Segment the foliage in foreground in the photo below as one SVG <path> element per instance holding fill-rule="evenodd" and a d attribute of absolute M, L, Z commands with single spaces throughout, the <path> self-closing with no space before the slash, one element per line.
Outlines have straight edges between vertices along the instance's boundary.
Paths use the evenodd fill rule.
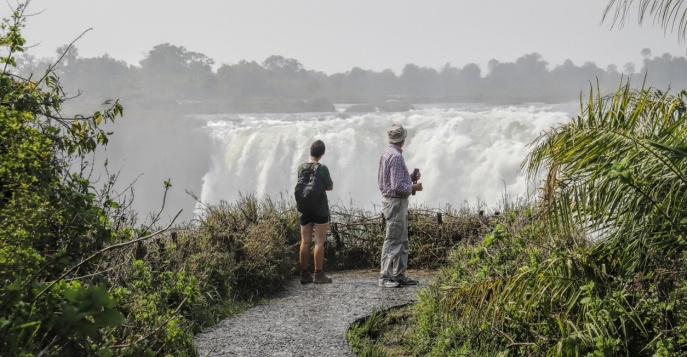
<path fill-rule="evenodd" d="M 106 246 L 128 237 L 129 232 L 119 230 L 110 217 L 126 218 L 109 197 L 96 195 L 78 162 L 98 146 L 106 144 L 108 135 L 99 128 L 101 122 L 111 121 L 122 114 L 122 107 L 115 102 L 102 112 L 98 111 L 89 116 L 63 118 L 60 109 L 66 97 L 57 79 L 50 70 L 38 79 L 30 80 L 13 75 L 14 54 L 23 51 L 24 40 L 20 34 L 23 18 L 21 5 L 11 19 L 4 19 L 1 25 L 0 46 L 6 55 L 0 58 L 3 67 L 0 73 L 0 280 L 2 287 L 0 298 L 0 349 L 6 355 L 25 355 L 95 351 L 94 344 L 108 345 L 111 329 L 122 324 L 123 318 L 108 291 L 107 284 L 98 275 L 83 277 L 99 269 L 98 253 Z"/>
<path fill-rule="evenodd" d="M 630 91 L 626 86 L 612 96 L 591 98 L 578 117 L 567 124 L 544 135 L 530 153 L 526 166 L 532 175 L 544 166 L 549 170 L 543 197 L 536 206 L 512 207 L 495 224 L 494 229 L 476 244 L 462 243 L 454 250 L 450 263 L 434 283 L 422 292 L 413 321 L 413 335 L 405 349 L 415 355 L 446 356 L 532 356 L 687 356 L 687 309 L 683 303 L 687 297 L 685 235 L 687 184 L 684 174 L 687 168 L 687 122 L 684 91 L 675 97 L 655 90 Z"/>
<path fill-rule="evenodd" d="M 164 233 L 170 227 L 157 228 L 157 217 L 150 223 L 138 226 L 126 195 L 113 190 L 117 175 L 108 175 L 100 182 L 90 177 L 93 167 L 90 157 L 98 147 L 106 145 L 110 134 L 101 130 L 101 125 L 123 115 L 123 107 L 117 102 L 106 102 L 106 109 L 89 115 L 63 116 L 62 107 L 67 97 L 51 66 L 43 76 L 24 78 L 15 73 L 15 54 L 24 50 L 23 27 L 25 6 L 20 4 L 11 17 L 0 24 L 0 65 L 0 269 L 0 353 L 4 356 L 60 356 L 159 355 L 194 356 L 193 332 L 245 306 L 245 302 L 263 295 L 291 273 L 293 264 L 283 264 L 289 246 L 283 232 L 284 222 L 271 220 L 270 213 L 249 199 L 217 214 L 210 209 L 203 222 L 192 230 Z M 244 218 L 251 208 L 255 214 Z M 225 227 L 239 228 L 230 233 Z"/>
<path fill-rule="evenodd" d="M 409 329 L 409 320 L 413 311 L 411 305 L 407 305 L 384 311 L 376 310 L 370 315 L 353 323 L 347 332 L 346 337 L 352 350 L 359 356 L 371 357 L 404 355 L 405 353 L 402 343 L 411 337 L 411 329 Z"/>

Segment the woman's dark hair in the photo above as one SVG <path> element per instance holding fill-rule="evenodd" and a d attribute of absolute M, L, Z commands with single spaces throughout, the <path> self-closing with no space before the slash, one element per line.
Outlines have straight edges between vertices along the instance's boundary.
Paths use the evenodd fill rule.
<path fill-rule="evenodd" d="M 313 157 L 317 157 L 315 158 L 322 156 L 325 152 L 325 145 L 323 141 L 319 140 L 313 142 L 310 148 L 310 155 Z"/>

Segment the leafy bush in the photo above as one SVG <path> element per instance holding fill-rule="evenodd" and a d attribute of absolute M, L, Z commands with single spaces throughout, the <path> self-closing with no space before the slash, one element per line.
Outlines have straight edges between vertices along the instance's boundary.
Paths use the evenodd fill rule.
<path fill-rule="evenodd" d="M 430 286 L 421 292 L 416 312 L 414 334 L 411 345 L 415 353 L 433 355 L 496 355 L 500 341 L 511 342 L 503 335 L 513 333 L 517 342 L 529 335 L 529 328 L 522 328 L 532 322 L 518 311 L 523 308 L 499 299 L 499 294 L 504 293 L 504 280 L 516 279 L 525 272 L 546 266 L 548 258 L 555 256 L 547 247 L 548 243 L 542 239 L 542 230 L 535 219 L 535 215 L 529 206 L 509 207 L 504 215 L 492 218 L 492 230 L 480 240 L 467 241 L 460 244 L 453 250 L 449 262 Z M 520 294 L 519 289 L 525 290 L 530 281 L 521 277 L 509 287 L 512 294 Z M 502 320 L 489 317 L 492 310 L 507 316 Z M 538 311 L 545 316 L 547 311 Z M 529 295 L 532 300 L 538 297 Z"/>
<path fill-rule="evenodd" d="M 18 77 L 11 72 L 15 64 L 14 54 L 23 51 L 24 40 L 21 36 L 24 8 L 21 4 L 10 19 L 4 19 L 1 26 L 0 45 L 8 52 L 0 61 L 4 65 L 0 78 L 0 276 L 3 288 L 0 297 L 0 350 L 9 355 L 29 355 L 39 353 L 82 354 L 109 353 L 107 331 L 121 324 L 123 319 L 103 280 L 97 274 L 89 275 L 98 268 L 98 254 L 105 246 L 130 236 L 113 228 L 111 210 L 116 204 L 105 196 L 98 196 L 82 173 L 69 171 L 80 158 L 107 142 L 107 134 L 98 127 L 103 122 L 112 121 L 123 112 L 117 101 L 104 111 L 96 111 L 92 115 L 64 118 L 60 114 L 65 97 L 57 79 L 50 70 L 42 77 L 34 81 Z"/>
<path fill-rule="evenodd" d="M 655 90 L 629 91 L 629 84 L 610 97 L 592 97 L 580 115 L 569 123 L 544 135 L 529 155 L 527 168 L 534 174 L 544 165 L 549 171 L 542 200 L 535 206 L 513 207 L 495 222 L 492 231 L 476 244 L 462 244 L 456 247 L 449 264 L 432 286 L 422 292 L 416 314 L 411 348 L 414 354 L 443 355 L 527 356 L 531 355 L 640 356 L 687 356 L 686 310 L 681 303 L 686 297 L 684 226 L 687 182 L 684 178 L 687 117 L 683 91 L 676 98 Z"/>
<path fill-rule="evenodd" d="M 122 115 L 123 110 L 118 102 L 89 116 L 63 117 L 60 111 L 65 98 L 58 79 L 50 69 L 37 82 L 12 74 L 13 54 L 23 50 L 22 26 L 24 6 L 20 5 L 12 18 L 3 21 L 1 43 L 10 53 L 1 59 L 5 66 L 0 76 L 0 254 L 0 277 L 3 286 L 0 296 L 0 348 L 4 355 L 161 355 L 192 356 L 196 354 L 193 344 L 193 332 L 243 308 L 246 303 L 277 290 L 293 272 L 297 255 L 291 248 L 299 241 L 297 220 L 293 208 L 249 197 L 233 205 L 209 207 L 199 224 L 166 232 L 171 226 L 155 228 L 157 217 L 148 225 L 135 228 L 135 216 L 113 190 L 116 175 L 109 176 L 99 192 L 86 174 L 92 170 L 85 157 L 101 145 L 107 144 L 109 134 L 100 129 L 100 125 Z M 168 180 L 165 189 L 172 187 Z"/>
<path fill-rule="evenodd" d="M 297 271 L 297 245 L 300 241 L 300 231 L 294 207 L 282 202 L 278 203 L 268 198 L 260 201 L 250 194 L 232 205 L 225 202 L 212 206 L 206 206 L 197 225 L 188 229 L 177 230 L 174 238 L 168 238 L 167 242 L 169 258 L 163 258 L 168 270 L 184 267 L 193 273 L 201 283 L 205 308 L 216 306 L 224 310 L 223 301 L 252 301 L 266 296 L 279 290 L 283 285 Z M 215 317 L 210 317 L 208 321 L 199 321 L 203 326 L 216 322 L 217 318 L 227 316 L 217 312 Z"/>

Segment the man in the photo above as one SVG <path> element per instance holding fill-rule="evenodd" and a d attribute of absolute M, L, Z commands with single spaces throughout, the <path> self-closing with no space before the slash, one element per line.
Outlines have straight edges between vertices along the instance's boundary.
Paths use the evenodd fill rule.
<path fill-rule="evenodd" d="M 407 132 L 400 124 L 393 124 L 387 131 L 389 145 L 381 155 L 378 174 L 378 183 L 382 196 L 382 208 L 386 223 L 386 233 L 381 255 L 381 268 L 379 280 L 379 286 L 389 288 L 395 288 L 405 285 L 414 285 L 419 283 L 405 275 L 408 262 L 408 197 L 414 192 L 423 190 L 422 183 L 413 183 L 402 154 Z M 420 179 L 419 171 L 414 179 Z"/>

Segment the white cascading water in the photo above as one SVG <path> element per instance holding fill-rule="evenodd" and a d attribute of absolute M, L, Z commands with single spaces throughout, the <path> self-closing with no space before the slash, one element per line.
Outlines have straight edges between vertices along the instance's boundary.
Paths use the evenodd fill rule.
<path fill-rule="evenodd" d="M 253 194 L 260 198 L 266 195 L 276 199 L 292 199 L 298 164 L 308 161 L 310 144 L 319 138 L 325 142 L 326 152 L 321 162 L 329 167 L 334 184 L 334 190 L 327 193 L 331 205 L 378 210 L 380 196 L 377 184 L 377 170 L 380 155 L 387 145 L 386 130 L 392 123 L 399 123 L 409 130 L 403 153 L 408 169 L 420 168 L 424 190 L 411 197 L 410 206 L 441 209 L 447 206 L 498 206 L 506 193 L 510 197 L 524 197 L 533 190 L 519 168 L 529 149 L 528 145 L 546 130 L 565 122 L 579 110 L 578 102 L 548 105 L 538 104 L 511 106 L 491 106 L 480 104 L 429 106 L 417 106 L 415 111 L 396 113 L 370 113 L 341 118 L 341 115 L 312 113 L 196 116 L 207 121 L 206 130 L 216 142 L 217 147 L 211 170 L 203 178 L 201 198 L 205 203 L 234 202 L 242 195 Z"/>

